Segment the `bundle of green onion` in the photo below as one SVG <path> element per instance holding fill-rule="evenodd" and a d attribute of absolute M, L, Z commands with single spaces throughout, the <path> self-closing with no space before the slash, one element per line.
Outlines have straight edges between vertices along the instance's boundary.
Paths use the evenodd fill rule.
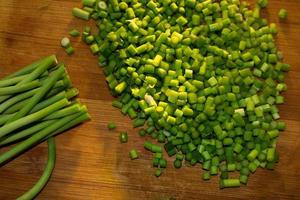
<path fill-rule="evenodd" d="M 165 149 L 169 156 L 177 155 L 173 165 L 177 168 L 181 167 L 183 160 L 190 165 L 201 163 L 204 170 L 203 179 L 207 180 L 220 173 L 220 187 L 234 187 L 247 183 L 248 176 L 260 167 L 272 169 L 278 158 L 276 143 L 280 131 L 285 129 L 285 122 L 277 121 L 280 117 L 276 104 L 284 104 L 284 98 L 279 94 L 287 89 L 284 79 L 284 72 L 289 71 L 289 65 L 282 63 L 282 53 L 277 50 L 273 37 L 277 32 L 276 23 L 268 24 L 267 20 L 260 17 L 261 8 L 267 7 L 268 0 L 260 0 L 251 11 L 248 3 L 237 0 L 119 0 L 105 1 L 93 0 L 82 0 L 83 8 L 74 8 L 73 15 L 86 20 L 95 19 L 99 32 L 93 36 L 87 31 L 83 38 L 90 46 L 91 51 L 98 56 L 99 62 L 103 67 L 109 87 L 114 95 L 120 97 L 112 104 L 133 119 L 134 127 L 143 126 L 146 121 L 148 128 L 140 130 L 140 135 L 149 134 L 160 143 L 164 143 Z M 162 168 L 158 161 L 162 159 L 158 145 L 146 142 L 144 147 L 159 155 L 154 157 L 153 165 Z M 230 172 L 238 171 L 240 175 L 239 179 L 231 178 Z M 155 175 L 161 175 L 159 169 Z"/>
<path fill-rule="evenodd" d="M 18 199 L 33 199 L 47 182 L 53 170 L 55 161 L 55 145 L 53 137 L 58 134 L 80 123 L 89 119 L 86 106 L 82 105 L 78 100 L 73 100 L 78 93 L 77 89 L 73 88 L 69 77 L 63 64 L 57 64 L 56 56 L 52 55 L 31 64 L 17 72 L 6 77 L 0 81 L 0 148 L 12 144 L 16 144 L 7 151 L 0 154 L 0 166 L 7 163 L 25 151 L 44 141 L 48 140 L 49 152 L 48 163 L 42 176 L 35 186 Z"/>

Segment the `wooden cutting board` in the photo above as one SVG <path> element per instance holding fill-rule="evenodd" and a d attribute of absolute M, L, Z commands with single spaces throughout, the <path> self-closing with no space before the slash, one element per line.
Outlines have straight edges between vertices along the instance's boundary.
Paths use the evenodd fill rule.
<path fill-rule="evenodd" d="M 81 42 L 79 38 L 72 38 L 72 42 L 75 48 L 75 54 L 68 57 L 60 46 L 60 39 L 68 35 L 68 31 L 74 28 L 81 30 L 86 22 L 72 18 L 71 7 L 80 6 L 80 0 L 0 0 L 0 77 L 12 72 L 41 57 L 52 54 L 57 54 L 59 60 L 65 62 L 74 84 L 80 91 L 80 98 L 88 107 L 93 120 L 56 137 L 57 151 L 57 160 L 55 169 L 50 182 L 36 199 L 85 199 L 133 200 L 151 199 L 164 200 L 172 197 L 178 199 L 300 199 L 300 72 L 300 0 L 270 0 L 268 9 L 263 11 L 265 17 L 278 24 L 279 33 L 277 39 L 278 48 L 284 52 L 286 62 L 292 65 L 292 69 L 287 76 L 288 91 L 284 94 L 286 102 L 280 109 L 282 118 L 287 124 L 287 130 L 279 137 L 278 148 L 281 157 L 279 163 L 273 171 L 259 169 L 255 174 L 250 176 L 248 186 L 237 189 L 218 190 L 218 176 L 207 182 L 201 180 L 202 170 L 199 165 L 195 167 L 184 167 L 178 170 L 173 169 L 171 158 L 167 169 L 159 179 L 153 175 L 155 170 L 151 166 L 152 154 L 143 150 L 143 141 L 132 128 L 130 120 L 122 115 L 119 111 L 111 106 L 112 98 L 106 85 L 103 73 L 97 64 L 97 58 L 92 56 L 87 46 Z M 5 166 L 0 168 L 0 200 L 14 199 L 32 186 L 41 175 L 47 159 L 47 148 L 46 144 L 42 144 Z M 284 22 L 278 22 L 277 13 L 282 6 L 289 11 L 289 19 Z M 129 131 L 129 143 L 120 145 L 118 138 L 120 131 Z M 133 148 L 138 149 L 141 154 L 140 159 L 131 161 L 128 156 L 128 152 Z M 114 131 L 108 131 L 106 125 L 108 121 L 117 121 L 118 128 Z"/>

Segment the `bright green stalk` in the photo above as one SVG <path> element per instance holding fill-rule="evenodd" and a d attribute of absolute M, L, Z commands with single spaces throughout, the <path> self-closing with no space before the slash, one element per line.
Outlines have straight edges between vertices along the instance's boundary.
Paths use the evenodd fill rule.
<path fill-rule="evenodd" d="M 48 68 L 57 64 L 57 60 L 55 55 L 54 55 L 47 57 L 36 62 L 11 75 L 5 78 L 6 79 L 30 73 L 27 77 L 17 84 L 16 86 L 21 86 L 25 83 L 29 82 L 35 79 L 42 74 L 44 74 L 48 71 L 45 70 L 45 68 L 49 69 Z M 10 97 L 10 95 L 0 96 L 0 103 L 4 101 Z M 43 73 L 40 72 L 44 71 L 43 72 Z"/>
<path fill-rule="evenodd" d="M 39 103 L 32 109 L 31 113 L 46 107 L 59 100 L 65 98 L 70 99 L 77 95 L 78 94 L 78 90 L 74 88 L 70 89 L 67 91 L 66 92 L 64 91 L 59 92 L 58 90 L 56 90 L 55 88 L 50 91 L 51 94 L 53 90 L 55 92 L 57 91 L 58 93 L 55 95 L 50 97 Z M 4 114 L 10 114 L 14 113 L 18 111 L 27 104 L 30 99 L 27 99 L 23 101 L 21 100 L 19 101 L 15 100 L 12 102 L 11 103 L 9 99 L 7 102 L 6 101 L 3 109 L 1 104 L 0 106 L 0 112 L 4 111 L 5 109 Z M 35 94 L 38 89 L 35 89 L 35 92 L 32 92 L 31 95 L 28 96 L 31 97 Z"/>
<path fill-rule="evenodd" d="M 73 88 L 69 90 L 65 92 L 66 91 L 62 91 L 62 92 L 43 101 L 39 103 L 32 109 L 30 113 L 33 113 L 48 106 L 61 99 L 65 98 L 70 99 L 74 97 L 78 94 L 78 90 L 74 88 Z"/>
<path fill-rule="evenodd" d="M 2 126 L 4 124 L 15 115 L 13 114 L 2 114 L 0 117 L 0 126 Z"/>
<path fill-rule="evenodd" d="M 52 59 L 54 62 L 54 64 L 57 64 L 56 56 L 55 55 L 51 55 L 51 56 L 46 57 L 34 62 L 35 63 L 30 64 L 27 66 L 16 72 L 9 75 L 4 78 L 4 79 L 8 79 L 19 76 L 24 75 L 30 73 L 34 70 L 42 63 L 49 59 Z"/>
<path fill-rule="evenodd" d="M 51 56 L 47 58 L 44 61 L 39 64 L 37 68 L 36 67 L 32 73 L 31 73 L 25 78 L 20 82 L 16 85 L 22 85 L 22 84 L 30 82 L 36 79 L 45 72 L 52 66 L 57 64 L 57 60 L 55 56 Z"/>
<path fill-rule="evenodd" d="M 40 142 L 45 138 L 52 134 L 56 131 L 81 115 L 81 113 L 77 113 L 72 115 L 71 115 L 55 121 L 54 123 L 38 132 L 29 138 L 20 143 L 19 143 L 6 152 L 0 155 L 0 165 L 2 165 L 11 159 L 23 152 L 34 146 Z"/>
<path fill-rule="evenodd" d="M 90 119 L 90 115 L 88 113 L 84 113 L 82 114 L 76 118 L 69 122 L 49 136 L 50 137 L 54 136 L 71 128 L 81 123 Z"/>
<path fill-rule="evenodd" d="M 34 199 L 38 193 L 42 190 L 49 180 L 55 166 L 56 156 L 56 150 L 54 137 L 53 139 L 52 137 L 48 139 L 48 159 L 47 164 L 42 175 L 36 184 L 28 191 L 21 196 L 16 199 L 18 200 L 25 200 Z"/>
<path fill-rule="evenodd" d="M 80 18 L 80 19 L 89 20 L 90 16 L 90 13 L 82 9 L 78 8 L 73 8 L 72 12 L 73 16 Z"/>
<path fill-rule="evenodd" d="M 13 97 L 6 101 L 1 104 L 0 105 L 0 113 L 1 113 L 7 109 L 8 108 L 23 100 L 33 96 L 38 90 L 40 88 L 35 88 L 37 89 L 31 90 L 29 91 L 18 95 Z"/>
<path fill-rule="evenodd" d="M 11 86 L 16 84 L 18 83 L 28 76 L 29 75 L 23 75 L 21 76 L 15 77 L 8 79 L 0 80 L 0 88 L 3 87 Z"/>
<path fill-rule="evenodd" d="M 47 94 L 46 95 L 44 98 L 46 99 L 51 97 L 62 91 L 63 91 L 67 88 L 63 87 L 57 87 L 59 88 L 54 88 Z"/>
<path fill-rule="evenodd" d="M 85 106 L 81 106 L 80 104 L 74 104 L 74 105 L 64 108 L 60 110 L 49 115 L 42 120 L 48 120 L 60 118 L 70 115 L 74 114 L 81 111 L 85 111 L 86 112 L 87 108 L 86 110 Z"/>
<path fill-rule="evenodd" d="M 12 136 L 7 136 L 3 139 L 0 142 L 0 146 L 2 146 L 16 142 L 22 139 L 32 135 L 33 134 L 49 126 L 55 122 L 55 120 L 47 120 L 42 122 L 27 129 L 21 131 L 17 133 L 10 135 Z"/>
<path fill-rule="evenodd" d="M 56 111 L 64 107 L 69 104 L 68 100 L 67 99 L 63 99 L 48 107 L 41 110 L 37 112 L 7 124 L 0 128 L 0 139 L 4 136 L 12 132 L 17 129 L 29 124 L 37 121 Z"/>
<path fill-rule="evenodd" d="M 56 82 L 61 76 L 65 71 L 65 69 L 63 65 L 62 66 L 58 68 L 54 73 L 53 71 L 53 75 L 48 78 L 39 90 L 21 110 L 10 120 L 7 122 L 10 123 L 23 117 L 27 115 L 31 110 L 45 95 L 53 86 Z"/>
<path fill-rule="evenodd" d="M 58 94 L 37 104 L 30 112 L 30 114 L 34 113 L 61 100 L 66 98 L 69 99 L 77 95 L 78 93 L 79 92 L 75 89 L 72 89 L 68 91 L 67 92 L 63 91 Z M 0 116 L 0 125 L 7 123 L 7 121 L 11 120 L 12 118 L 16 113 L 12 112 L 13 113 L 6 114 L 2 116 Z M 24 106 L 31 100 L 29 99 L 24 101 L 23 101 L 16 104 L 12 107 L 10 108 L 14 108 L 11 110 L 16 112 Z"/>
<path fill-rule="evenodd" d="M 40 82 L 37 80 L 33 81 L 30 82 L 26 83 L 25 83 L 21 85 L 12 86 L 0 88 L 0 96 L 2 97 L 8 95 L 10 95 L 18 93 L 23 92 L 34 89 L 35 88 L 40 86 Z"/>

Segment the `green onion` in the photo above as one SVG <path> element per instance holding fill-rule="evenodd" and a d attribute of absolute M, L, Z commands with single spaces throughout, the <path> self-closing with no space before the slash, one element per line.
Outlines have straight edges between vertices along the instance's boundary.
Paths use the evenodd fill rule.
<path fill-rule="evenodd" d="M 48 78 L 36 94 L 32 97 L 31 98 L 29 102 L 10 120 L 7 122 L 9 123 L 19 119 L 23 117 L 30 112 L 30 111 L 45 95 L 51 88 L 55 83 L 61 76 L 65 71 L 65 70 L 64 66 L 59 66 L 59 68 L 58 69 L 54 71 L 52 76 Z"/>
<path fill-rule="evenodd" d="M 72 55 L 74 52 L 74 48 L 72 46 L 68 46 L 65 50 L 68 55 Z"/>
<path fill-rule="evenodd" d="M 137 150 L 133 149 L 129 152 L 130 159 L 131 158 L 133 160 L 138 158 L 139 156 Z"/>
<path fill-rule="evenodd" d="M 51 113 L 69 104 L 68 100 L 66 99 L 62 99 L 64 100 L 61 100 L 56 103 L 52 104 L 52 105 L 37 112 L 22 118 L 16 120 L 0 128 L 0 138 L 21 127 L 31 123 L 35 121 L 39 120 Z"/>
<path fill-rule="evenodd" d="M 257 4 L 262 8 L 264 8 L 268 6 L 268 0 L 258 0 Z"/>
<path fill-rule="evenodd" d="M 240 180 L 238 179 L 224 179 L 220 182 L 222 182 L 222 186 L 226 188 L 229 187 L 240 187 Z"/>
<path fill-rule="evenodd" d="M 32 128 L 26 129 L 24 130 L 12 135 L 13 136 L 7 137 L 6 137 L 0 141 L 0 146 L 3 146 L 7 144 L 15 142 L 19 140 L 27 137 L 45 128 L 51 124 L 55 122 L 55 120 L 49 120 L 40 123 L 36 125 L 31 127 Z"/>
<path fill-rule="evenodd" d="M 175 168 L 181 168 L 182 165 L 182 161 L 178 159 L 175 159 L 173 163 Z"/>
<path fill-rule="evenodd" d="M 48 139 L 49 153 L 48 163 L 43 174 L 37 183 L 27 192 L 17 199 L 33 199 L 43 188 L 49 179 L 54 167 L 55 159 L 55 145 L 52 137 L 76 125 L 89 119 L 90 117 L 87 113 L 87 108 L 77 100 L 70 100 L 79 93 L 72 85 L 70 78 L 65 70 L 63 64 L 57 65 L 57 61 L 55 56 L 50 56 L 36 62 L 13 74 L 0 81 L 0 91 L 2 92 L 0 96 L 0 139 L 1 137 L 0 146 L 19 142 L 7 151 L 0 154 L 0 165 L 3 165 L 38 144 Z"/>
<path fill-rule="evenodd" d="M 107 128 L 110 130 L 112 130 L 116 128 L 116 124 L 114 122 L 110 122 L 107 124 Z"/>
<path fill-rule="evenodd" d="M 61 46 L 65 48 L 67 48 L 71 45 L 70 40 L 69 38 L 65 37 L 61 40 Z"/>
<path fill-rule="evenodd" d="M 119 108 L 123 114 L 133 119 L 133 127 L 144 127 L 139 132 L 140 136 L 148 135 L 158 142 L 164 144 L 164 148 L 169 156 L 177 156 L 173 162 L 174 168 L 181 168 L 183 159 L 191 166 L 200 164 L 207 172 L 202 175 L 204 180 L 209 180 L 211 176 L 220 174 L 221 187 L 237 187 L 241 183 L 246 184 L 250 172 L 255 172 L 258 167 L 273 168 L 279 157 L 275 147 L 280 131 L 285 129 L 285 124 L 279 122 L 280 117 L 277 105 L 285 102 L 281 92 L 287 89 L 283 79 L 290 66 L 282 62 L 282 53 L 277 50 L 274 38 L 278 31 L 277 25 L 261 18 L 260 11 L 268 5 L 268 0 L 258 0 L 252 11 L 248 3 L 236 1 L 202 1 L 188 0 L 180 3 L 168 0 L 158 1 L 122 1 L 114 0 L 95 6 L 96 20 L 99 29 L 95 35 L 88 30 L 84 35 L 84 40 L 90 47 L 92 53 L 98 57 L 99 63 L 102 67 L 111 93 L 119 99 L 113 102 L 113 106 Z M 143 148 L 158 155 L 162 154 L 162 148 L 154 142 L 146 141 Z M 166 159 L 155 156 L 152 162 L 155 167 L 164 168 Z M 239 172 L 240 179 L 229 179 L 230 172 Z"/>
<path fill-rule="evenodd" d="M 82 4 L 85 6 L 93 7 L 96 2 L 96 0 L 82 0 Z"/>
<path fill-rule="evenodd" d="M 210 173 L 208 172 L 204 172 L 202 175 L 202 179 L 206 181 L 206 180 L 210 180 Z"/>
<path fill-rule="evenodd" d="M 99 1 L 98 4 L 99 9 L 106 10 L 107 8 L 107 3 L 106 5 L 105 1 Z"/>
<path fill-rule="evenodd" d="M 288 15 L 288 11 L 285 9 L 280 9 L 279 14 L 278 12 L 278 17 L 281 19 L 286 19 Z"/>
<path fill-rule="evenodd" d="M 36 184 L 28 191 L 21 196 L 16 199 L 18 200 L 22 200 L 33 199 L 37 196 L 47 183 L 48 182 L 53 171 L 55 166 L 56 156 L 56 151 L 55 142 L 54 138 L 49 138 L 48 141 L 48 159 L 47 164 L 42 175 Z"/>
<path fill-rule="evenodd" d="M 162 173 L 161 169 L 156 169 L 155 174 L 156 177 L 160 177 Z"/>
<path fill-rule="evenodd" d="M 89 20 L 90 16 L 90 13 L 82 9 L 78 8 L 73 8 L 72 13 L 75 17 L 85 20 Z"/>
<path fill-rule="evenodd" d="M 70 31 L 69 34 L 70 36 L 75 37 L 79 36 L 80 34 L 80 32 L 78 30 L 74 29 Z"/>
<path fill-rule="evenodd" d="M 126 143 L 128 140 L 128 134 L 125 132 L 121 132 L 119 138 L 120 138 L 120 142 L 122 143 Z"/>
<path fill-rule="evenodd" d="M 26 91 L 31 90 L 39 86 L 40 86 L 40 85 L 39 81 L 30 81 L 32 82 L 21 84 L 23 85 L 17 86 L 12 86 L 4 87 L 0 88 L 0 96 L 9 95 L 10 95 Z"/>

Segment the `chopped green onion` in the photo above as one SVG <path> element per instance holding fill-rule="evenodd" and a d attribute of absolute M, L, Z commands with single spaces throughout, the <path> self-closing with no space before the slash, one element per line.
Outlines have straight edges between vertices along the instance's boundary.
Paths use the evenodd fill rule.
<path fill-rule="evenodd" d="M 89 20 L 90 16 L 90 13 L 82 9 L 78 8 L 73 8 L 72 13 L 74 16 L 84 20 Z"/>
<path fill-rule="evenodd" d="M 74 29 L 70 31 L 69 34 L 70 36 L 75 37 L 79 36 L 80 34 L 80 32 L 78 30 Z"/>
<path fill-rule="evenodd" d="M 74 48 L 71 46 L 69 46 L 65 49 L 68 55 L 72 55 L 74 52 Z"/>
<path fill-rule="evenodd" d="M 240 180 L 238 179 L 223 179 L 222 181 L 221 179 L 222 185 L 222 186 L 226 188 L 229 187 L 240 187 Z"/>
<path fill-rule="evenodd" d="M 134 149 L 132 149 L 129 153 L 130 158 L 133 160 L 138 158 L 139 157 L 138 152 Z"/>
<path fill-rule="evenodd" d="M 128 139 L 128 134 L 125 132 L 121 132 L 119 138 L 120 138 L 120 142 L 123 143 L 127 143 Z"/>
<path fill-rule="evenodd" d="M 65 48 L 69 47 L 71 45 L 70 40 L 69 38 L 65 37 L 61 40 L 61 46 Z"/>
<path fill-rule="evenodd" d="M 156 177 L 160 177 L 162 173 L 161 169 L 156 169 L 155 174 Z"/>
<path fill-rule="evenodd" d="M 116 128 L 116 124 L 114 122 L 110 122 L 107 124 L 107 128 L 110 130 L 112 130 Z"/>
<path fill-rule="evenodd" d="M 280 9 L 279 14 L 278 12 L 278 17 L 281 19 L 286 19 L 288 15 L 288 11 L 285 9 Z"/>
<path fill-rule="evenodd" d="M 284 73 L 290 69 L 289 65 L 281 62 L 283 56 L 276 48 L 274 36 L 279 32 L 275 23 L 270 24 L 260 16 L 261 9 L 268 5 L 268 0 L 258 0 L 252 11 L 248 3 L 236 1 L 202 1 L 188 0 L 184 2 L 175 2 L 170 0 L 156 1 L 135 1 L 131 2 L 112 0 L 100 9 L 96 4 L 94 12 L 99 30 L 94 36 L 88 30 L 84 35 L 84 41 L 89 44 L 93 54 L 98 55 L 98 59 L 103 68 L 109 88 L 120 99 L 112 104 L 121 110 L 122 114 L 127 115 L 132 119 L 134 127 L 146 126 L 138 132 L 140 136 L 148 135 L 160 143 L 164 143 L 164 148 L 169 156 L 177 155 L 173 163 L 175 168 L 181 167 L 184 158 L 189 165 L 202 164 L 202 168 L 208 171 L 202 176 L 205 180 L 220 173 L 222 187 L 237 187 L 241 183 L 246 184 L 249 173 L 256 171 L 257 167 L 273 168 L 278 158 L 275 141 L 286 125 L 277 121 L 280 117 L 277 105 L 285 102 L 281 92 L 287 89 L 284 83 Z M 146 140 L 143 147 L 159 156 L 153 158 L 153 166 L 163 168 L 165 160 L 161 155 L 162 147 Z M 240 179 L 229 179 L 229 172 L 240 172 Z"/>

